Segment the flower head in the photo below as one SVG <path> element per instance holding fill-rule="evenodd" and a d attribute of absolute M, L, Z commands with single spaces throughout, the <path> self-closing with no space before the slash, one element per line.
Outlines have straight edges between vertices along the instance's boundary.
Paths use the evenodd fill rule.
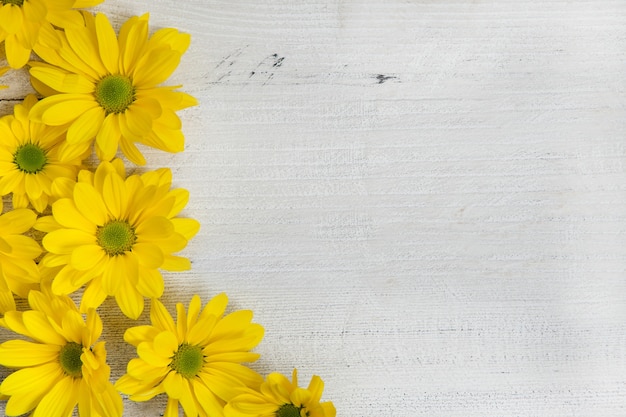
<path fill-rule="evenodd" d="M 51 187 L 53 180 L 60 177 L 74 180 L 82 161 L 81 157 L 61 163 L 58 158 L 58 151 L 65 138 L 65 129 L 61 127 L 46 126 L 29 120 L 28 113 L 38 99 L 33 95 L 28 95 L 21 104 L 17 104 L 14 108 L 14 114 L 5 116 L 0 119 L 0 136 L 2 140 L 0 144 L 0 195 L 12 194 L 14 208 L 26 208 L 30 203 L 36 211 L 41 212 L 47 207 L 52 192 Z"/>
<path fill-rule="evenodd" d="M 136 319 L 143 311 L 144 297 L 159 298 L 164 290 L 163 279 L 159 269 L 175 271 L 190 269 L 189 259 L 173 255 L 173 253 L 182 250 L 199 229 L 199 223 L 195 220 L 176 217 L 188 201 L 188 191 L 181 189 L 171 190 L 171 170 L 163 169 L 125 177 L 123 163 L 118 159 L 112 162 L 102 162 L 94 173 L 86 170 L 80 171 L 76 182 L 62 180 L 54 183 L 53 187 L 61 193 L 60 198 L 52 204 L 52 215 L 39 219 L 35 228 L 48 233 L 42 238 L 42 244 L 48 252 L 41 261 L 44 268 L 63 266 L 52 280 L 52 291 L 56 294 L 69 294 L 86 284 L 81 304 L 81 312 L 98 307 L 107 296 L 114 296 L 122 311 L 129 317 Z"/>
<path fill-rule="evenodd" d="M 102 329 L 102 321 L 94 309 L 88 311 L 85 321 L 69 297 L 52 295 L 47 289 L 40 291 L 30 291 L 28 299 L 31 309 L 25 312 L 11 311 L 6 313 L 0 324 L 31 340 L 11 340 L 0 344 L 0 364 L 18 370 L 7 377 L 0 385 L 0 394 L 8 397 L 5 413 L 9 416 L 17 416 L 32 411 L 32 417 L 67 417 L 78 404 L 79 415 L 98 417 L 118 417 L 122 415 L 122 399 L 109 381 L 110 369 L 106 362 L 106 353 L 103 342 L 98 342 Z"/>
<path fill-rule="evenodd" d="M 319 376 L 313 376 L 307 388 L 298 387 L 297 370 L 293 369 L 292 382 L 280 373 L 271 373 L 258 391 L 248 390 L 232 399 L 225 408 L 225 417 L 335 417 L 336 411 L 332 402 L 320 402 L 324 386 L 323 382 Z"/>
<path fill-rule="evenodd" d="M 49 33 L 54 32 L 53 25 L 60 28 L 65 28 L 84 25 L 83 19 L 77 8 L 96 6 L 103 0 L 0 0 L 0 41 L 4 40 L 7 58 L 9 65 L 14 68 L 21 68 L 26 64 L 35 45 L 51 39 Z"/>
<path fill-rule="evenodd" d="M 146 401 L 163 392 L 169 397 L 164 417 L 178 417 L 180 403 L 187 417 L 206 416 L 223 416 L 223 406 L 243 388 L 258 388 L 262 380 L 261 375 L 240 363 L 255 361 L 260 355 L 250 352 L 263 338 L 263 329 L 260 325 L 251 323 L 252 311 L 240 310 L 223 316 L 228 300 L 224 293 L 213 298 L 203 309 L 198 295 L 192 297 L 187 313 L 181 303 L 177 304 L 177 323 L 158 300 L 152 300 L 150 315 L 151 325 L 134 327 L 127 330 L 124 337 L 127 342 L 137 347 L 138 358 L 132 359 L 128 365 L 127 373 L 118 380 L 115 386 L 121 392 L 130 395 L 133 401 Z"/>
<path fill-rule="evenodd" d="M 25 298 L 30 290 L 38 288 L 40 280 L 40 272 L 34 260 L 41 254 L 41 248 L 37 242 L 24 234 L 32 228 L 36 221 L 36 216 L 33 211 L 26 209 L 15 209 L 0 216 L 0 314 L 15 309 L 15 303 L 13 293 Z"/>
<path fill-rule="evenodd" d="M 129 160 L 137 164 L 145 164 L 145 159 L 135 144 L 138 143 L 170 152 L 183 151 L 184 143 L 180 120 L 174 111 L 198 104 L 189 94 L 174 91 L 177 87 L 159 86 L 173 73 L 190 42 L 190 36 L 169 28 L 160 29 L 149 38 L 148 33 L 148 15 L 130 18 L 122 27 L 117 37 L 106 15 L 84 13 L 85 25 L 81 27 L 69 27 L 53 34 L 59 46 L 55 48 L 36 48 L 35 50 L 46 62 L 33 62 L 30 72 L 33 84 L 46 97 L 34 107 L 30 116 L 35 120 L 54 126 L 70 124 L 67 136 L 67 144 L 61 152 L 61 159 L 70 159 L 88 150 L 94 140 L 96 153 L 101 160 L 108 161 L 114 157 L 119 148 Z"/>

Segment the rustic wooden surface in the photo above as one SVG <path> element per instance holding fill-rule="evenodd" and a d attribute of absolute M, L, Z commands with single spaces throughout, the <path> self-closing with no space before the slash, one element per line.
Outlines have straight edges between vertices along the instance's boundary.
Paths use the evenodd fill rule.
<path fill-rule="evenodd" d="M 233 308 L 250 308 L 267 332 L 254 368 L 263 373 L 299 368 L 302 381 L 317 373 L 326 381 L 325 399 L 333 400 L 341 417 L 626 416 L 626 190 L 625 159 L 626 3 L 622 0 L 314 0 L 108 0 L 99 8 L 119 24 L 129 16 L 150 12 L 152 28 L 171 26 L 192 34 L 192 45 L 171 81 L 200 99 L 200 106 L 181 112 L 186 138 L 186 152 L 174 155 L 147 150 L 148 168 L 172 167 L 176 186 L 190 189 L 192 199 L 183 214 L 200 220 L 203 229 L 183 253 L 193 261 L 192 271 L 167 275 L 165 302 L 170 307 L 198 292 L 204 299 L 225 290 Z M 137 323 L 123 318 L 112 301 L 102 307 L 110 363 L 117 378 L 134 351 L 121 340 L 124 328 Z M 0 92 L 4 111 L 29 88 L 22 73 L 8 75 L 13 88 Z M 125 417 L 157 417 L 163 411 L 163 399 L 144 404 L 126 403 Z"/>

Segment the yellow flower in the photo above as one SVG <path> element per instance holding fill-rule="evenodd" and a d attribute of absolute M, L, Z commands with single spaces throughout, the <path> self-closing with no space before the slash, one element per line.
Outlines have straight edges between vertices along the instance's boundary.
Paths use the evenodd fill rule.
<path fill-rule="evenodd" d="M 2 140 L 0 144 L 0 195 L 13 194 L 13 208 L 26 208 L 29 203 L 40 213 L 47 207 L 51 194 L 51 185 L 54 179 L 60 177 L 75 179 L 81 162 L 80 157 L 62 163 L 57 158 L 59 147 L 65 139 L 65 129 L 61 127 L 52 127 L 29 121 L 28 113 L 38 99 L 33 95 L 28 95 L 22 104 L 15 105 L 13 115 L 5 116 L 0 119 L 0 136 Z"/>
<path fill-rule="evenodd" d="M 30 118 L 52 126 L 70 124 L 67 136 L 68 145 L 61 154 L 62 159 L 70 159 L 83 153 L 95 139 L 96 154 L 102 161 L 110 161 L 115 155 L 119 147 L 127 158 L 137 164 L 145 164 L 145 159 L 135 144 L 138 143 L 170 152 L 183 151 L 184 139 L 181 129 L 181 122 L 175 111 L 198 104 L 189 94 L 174 91 L 177 87 L 160 86 L 177 67 L 190 42 L 190 36 L 169 28 L 160 29 L 148 38 L 148 14 L 130 19 L 121 27 L 118 38 L 105 15 L 84 13 L 86 23 L 84 27 L 70 27 L 55 33 L 60 48 L 36 48 L 35 52 L 47 62 L 33 62 L 30 72 L 33 84 L 38 91 L 47 96 L 34 107 Z"/>
<path fill-rule="evenodd" d="M 324 386 L 323 382 L 319 376 L 313 376 L 306 389 L 298 387 L 297 370 L 294 368 L 291 382 L 284 376 L 278 373 L 271 373 L 258 391 L 248 390 L 232 399 L 225 408 L 225 417 L 336 417 L 336 411 L 332 402 L 320 402 Z"/>
<path fill-rule="evenodd" d="M 13 293 L 25 298 L 30 290 L 39 287 L 40 274 L 34 259 L 41 255 L 41 249 L 37 242 L 24 234 L 32 228 L 36 220 L 36 216 L 33 211 L 25 209 L 15 209 L 0 216 L 0 314 L 15 309 Z"/>
<path fill-rule="evenodd" d="M 35 45 L 41 42 L 49 46 L 45 41 L 50 39 L 49 33 L 54 31 L 53 25 L 62 28 L 84 25 L 83 20 L 76 8 L 89 7 L 99 4 L 103 0 L 0 0 L 0 41 L 4 40 L 7 58 L 9 65 L 14 68 L 21 68 L 26 64 Z"/>
<path fill-rule="evenodd" d="M 69 294 L 86 284 L 86 288 L 81 300 L 81 311 L 85 312 L 90 308 L 97 308 L 107 296 L 114 296 L 124 315 L 136 319 L 144 309 L 144 297 L 159 298 L 164 290 L 163 278 L 158 269 L 174 271 L 190 269 L 190 260 L 172 254 L 183 249 L 200 227 L 196 220 L 176 217 L 188 202 L 188 192 L 183 189 L 171 189 L 171 170 L 161 169 L 125 178 L 123 163 L 118 158 L 112 162 L 102 162 L 94 172 L 84 170 L 79 172 L 77 182 L 73 183 L 63 179 L 54 182 L 53 187 L 61 194 L 59 199 L 52 204 L 52 215 L 40 218 L 34 228 L 48 233 L 43 237 L 42 244 L 48 252 L 41 261 L 43 268 L 62 267 L 52 282 L 52 291 L 56 294 Z"/>
<path fill-rule="evenodd" d="M 33 410 L 32 417 L 68 417 L 77 404 L 80 416 L 103 417 L 117 417 L 122 415 L 122 400 L 109 380 L 110 369 L 106 362 L 106 352 L 103 342 L 97 341 L 102 331 L 102 321 L 94 309 L 88 311 L 85 321 L 69 296 L 54 296 L 43 287 L 41 291 L 30 291 L 28 298 L 31 310 L 25 312 L 11 311 L 6 313 L 0 324 L 5 327 L 32 340 L 11 340 L 0 344 L 0 364 L 18 370 L 7 377 L 0 386 L 0 394 L 9 397 L 5 410 L 7 416 L 18 416 Z"/>
<path fill-rule="evenodd" d="M 128 363 L 127 373 L 114 384 L 120 392 L 130 395 L 130 399 L 136 401 L 146 401 L 163 392 L 169 397 L 163 417 L 179 417 L 179 403 L 187 417 L 206 416 L 218 417 L 223 415 L 223 405 L 245 387 L 257 388 L 262 380 L 262 376 L 240 363 L 255 361 L 260 355 L 250 352 L 263 338 L 263 328 L 258 324 L 251 323 L 252 312 L 248 310 L 238 310 L 223 317 L 228 300 L 224 293 L 213 298 L 202 310 L 200 297 L 195 294 L 190 303 L 187 313 L 181 303 L 177 303 L 177 323 L 158 300 L 152 300 L 150 315 L 152 324 L 130 328 L 125 332 L 124 339 L 137 348 L 138 357 Z"/>

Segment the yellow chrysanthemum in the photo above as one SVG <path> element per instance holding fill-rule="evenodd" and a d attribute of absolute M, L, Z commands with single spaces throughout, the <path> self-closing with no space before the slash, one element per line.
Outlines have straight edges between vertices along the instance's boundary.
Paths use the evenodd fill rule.
<path fill-rule="evenodd" d="M 222 417 L 224 404 L 245 387 L 256 389 L 262 381 L 262 376 L 240 363 L 255 361 L 260 355 L 250 352 L 263 338 L 263 326 L 251 323 L 252 312 L 248 310 L 238 310 L 223 317 L 228 300 L 224 293 L 213 298 L 202 310 L 200 297 L 195 294 L 190 303 L 187 313 L 181 303 L 177 303 L 177 323 L 158 300 L 152 300 L 150 315 L 152 325 L 132 327 L 126 331 L 124 337 L 127 342 L 137 347 L 138 358 L 132 359 L 128 365 L 127 373 L 115 383 L 117 389 L 135 401 L 146 401 L 163 392 L 169 397 L 163 417 L 179 417 L 179 403 L 187 417 Z"/>
<path fill-rule="evenodd" d="M 34 259 L 41 255 L 41 249 L 37 242 L 24 234 L 32 228 L 36 221 L 36 215 L 33 211 L 25 209 L 15 209 L 0 216 L 0 313 L 16 309 L 13 293 L 25 298 L 30 290 L 38 288 L 40 280 L 40 274 Z"/>
<path fill-rule="evenodd" d="M 29 203 L 40 213 L 47 207 L 51 194 L 51 184 L 56 178 L 63 177 L 75 180 L 81 161 L 80 157 L 62 163 L 57 158 L 59 145 L 64 141 L 66 128 L 60 127 L 53 127 L 30 121 L 28 117 L 29 111 L 38 100 L 34 95 L 28 95 L 22 104 L 14 106 L 14 114 L 5 116 L 0 119 L 0 189 L 0 195 L 13 194 L 13 208 L 26 208 Z"/>
<path fill-rule="evenodd" d="M 189 240 L 197 233 L 200 224 L 195 220 L 176 217 L 188 201 L 188 192 L 183 189 L 171 189 L 171 170 L 161 169 L 125 178 L 123 163 L 118 158 L 112 162 L 102 162 L 94 172 L 83 170 L 79 172 L 77 182 L 73 183 L 63 179 L 54 182 L 53 187 L 62 194 L 52 205 L 52 215 L 41 218 L 34 227 L 47 233 L 41 242 L 48 252 L 41 261 L 44 267 L 63 266 L 53 280 L 52 289 L 55 294 L 69 294 L 86 284 L 81 304 L 81 311 L 98 307 L 108 295 L 114 296 L 123 313 L 135 320 L 144 309 L 144 297 L 159 298 L 164 290 L 163 278 L 158 269 L 174 271 L 190 269 L 189 259 L 173 255 L 184 248 Z"/>
<path fill-rule="evenodd" d="M 69 296 L 53 296 L 49 291 L 30 291 L 28 299 L 31 309 L 25 312 L 11 311 L 6 313 L 0 324 L 5 327 L 32 340 L 10 340 L 0 345 L 0 364 L 18 370 L 7 377 L 0 386 L 0 394 L 9 398 L 5 410 L 7 416 L 18 416 L 32 411 L 32 417 L 68 417 L 78 404 L 79 415 L 93 417 L 117 417 L 122 415 L 122 400 L 110 381 L 110 369 L 106 362 L 106 352 L 103 342 L 97 341 L 102 331 L 102 321 L 94 309 L 88 311 L 85 321 Z"/>
<path fill-rule="evenodd" d="M 55 32 L 60 48 L 35 48 L 35 52 L 47 62 L 33 62 L 30 72 L 33 84 L 46 97 L 34 107 L 31 116 L 34 120 L 51 125 L 71 124 L 67 136 L 67 145 L 60 154 L 63 159 L 70 159 L 84 152 L 95 139 L 96 154 L 102 161 L 110 161 L 115 155 L 119 147 L 129 160 L 137 164 L 145 164 L 145 159 L 134 143 L 139 143 L 170 152 L 183 151 L 184 139 L 181 129 L 181 122 L 175 111 L 198 104 L 189 94 L 173 91 L 178 87 L 159 87 L 177 67 L 190 42 L 190 36 L 169 28 L 160 29 L 149 38 L 148 33 L 148 14 L 130 19 L 121 27 L 118 38 L 105 14 L 84 14 L 86 25 L 79 28 L 73 27 Z"/>
<path fill-rule="evenodd" d="M 52 46 L 48 42 L 53 38 L 49 35 L 54 32 L 53 25 L 62 28 L 84 25 L 83 18 L 77 8 L 96 6 L 103 0 L 0 0 L 0 41 L 4 41 L 8 63 L 12 68 L 21 68 L 26 64 L 35 45 L 42 43 L 47 47 Z"/>
<path fill-rule="evenodd" d="M 297 370 L 294 368 L 291 383 L 284 375 L 277 373 L 270 374 L 262 385 L 259 391 L 248 390 L 240 394 L 230 401 L 225 408 L 225 417 L 336 417 L 336 411 L 332 402 L 320 402 L 324 386 L 323 382 L 319 376 L 313 376 L 307 389 L 298 387 Z"/>

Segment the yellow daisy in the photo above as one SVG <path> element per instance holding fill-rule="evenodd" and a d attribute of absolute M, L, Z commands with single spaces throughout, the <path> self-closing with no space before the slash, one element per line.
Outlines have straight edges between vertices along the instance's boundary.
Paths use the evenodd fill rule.
<path fill-rule="evenodd" d="M 96 6 L 103 0 L 0 0 L 0 41 L 4 40 L 7 58 L 9 65 L 14 68 L 22 68 L 30 58 L 31 52 L 37 43 L 43 43 L 47 47 L 52 45 L 47 43 L 51 38 L 48 34 L 54 31 L 53 25 L 63 29 L 74 26 L 81 26 L 85 23 L 77 8 Z"/>
<path fill-rule="evenodd" d="M 11 311 L 6 313 L 0 324 L 30 340 L 10 340 L 0 344 L 0 364 L 18 370 L 7 377 L 0 385 L 0 394 L 8 397 L 5 410 L 7 416 L 18 416 L 32 411 L 32 417 L 67 417 L 78 404 L 79 415 L 93 417 L 117 417 L 122 415 L 122 400 L 110 381 L 110 369 L 106 362 L 106 352 L 103 342 L 97 341 L 102 331 L 102 322 L 95 310 L 88 310 L 85 321 L 71 299 L 66 296 L 54 296 L 47 290 L 31 291 L 28 298 L 31 310 L 25 312 Z"/>
<path fill-rule="evenodd" d="M 0 119 L 0 136 L 2 140 L 0 144 L 0 195 L 13 194 L 13 208 L 26 208 L 30 202 L 37 212 L 41 212 L 47 207 L 51 194 L 51 184 L 55 178 L 63 177 L 75 180 L 81 162 L 81 157 L 61 163 L 57 157 L 60 144 L 64 141 L 66 128 L 60 127 L 53 127 L 30 121 L 27 114 L 38 99 L 33 95 L 28 95 L 23 102 L 14 107 L 14 114 L 5 116 Z"/>
<path fill-rule="evenodd" d="M 36 215 L 33 211 L 25 209 L 15 209 L 0 216 L 0 313 L 16 309 L 13 294 L 25 298 L 30 290 L 39 287 L 40 274 L 34 259 L 41 255 L 41 248 L 37 242 L 24 234 L 32 228 L 36 221 Z"/>
<path fill-rule="evenodd" d="M 323 382 L 319 376 L 313 376 L 307 389 L 298 387 L 297 370 L 294 368 L 291 381 L 281 374 L 277 373 L 270 374 L 262 385 L 259 391 L 248 390 L 240 394 L 230 401 L 225 408 L 225 417 L 336 417 L 336 411 L 332 402 L 320 402 L 324 386 Z"/>
<path fill-rule="evenodd" d="M 119 147 L 127 158 L 137 164 L 145 164 L 145 159 L 135 144 L 138 143 L 170 152 L 183 151 L 184 139 L 181 129 L 181 122 L 175 111 L 198 104 L 196 100 L 186 93 L 174 91 L 177 87 L 160 86 L 177 67 L 190 42 L 190 36 L 169 28 L 160 29 L 148 37 L 148 15 L 130 18 L 121 28 L 118 37 L 105 14 L 92 15 L 84 12 L 85 27 L 69 27 L 54 34 L 60 46 L 56 48 L 35 48 L 36 53 L 47 62 L 33 62 L 30 72 L 33 85 L 46 97 L 34 107 L 31 116 L 34 120 L 51 125 L 70 124 L 67 136 L 67 145 L 61 153 L 62 159 L 70 159 L 84 152 L 95 139 L 96 154 L 102 161 L 110 161 L 115 155 Z"/>
<path fill-rule="evenodd" d="M 42 241 L 43 246 L 48 252 L 41 261 L 44 267 L 63 266 L 53 280 L 52 289 L 55 294 L 69 294 L 86 284 L 86 288 L 81 301 L 81 311 L 98 307 L 107 296 L 114 296 L 124 315 L 136 319 L 144 309 L 144 297 L 159 298 L 164 290 L 163 278 L 158 269 L 174 271 L 190 269 L 190 260 L 172 254 L 183 249 L 200 228 L 196 220 L 176 217 L 186 204 L 189 196 L 185 189 L 170 189 L 172 177 L 170 169 L 161 169 L 126 178 L 122 161 L 117 159 L 112 162 L 102 162 L 94 173 L 87 170 L 79 171 L 77 182 L 71 183 L 62 179 L 52 185 L 62 194 L 52 205 L 52 215 L 40 218 L 34 228 L 47 232 Z"/>
<path fill-rule="evenodd" d="M 146 401 L 163 392 L 169 397 L 163 417 L 179 417 L 179 403 L 187 417 L 223 417 L 223 406 L 240 390 L 248 387 L 257 389 L 262 380 L 262 376 L 240 363 L 255 361 L 260 355 L 250 352 L 263 338 L 263 328 L 258 324 L 251 323 L 252 312 L 248 310 L 239 310 L 223 316 L 228 300 L 224 293 L 213 298 L 203 309 L 199 295 L 195 295 L 190 302 L 187 313 L 181 303 L 177 303 L 177 323 L 158 300 L 152 300 L 150 315 L 151 325 L 132 327 L 125 332 L 124 339 L 137 348 L 138 357 L 128 363 L 127 373 L 114 384 L 120 392 L 130 395 L 130 399 L 136 401 Z"/>

